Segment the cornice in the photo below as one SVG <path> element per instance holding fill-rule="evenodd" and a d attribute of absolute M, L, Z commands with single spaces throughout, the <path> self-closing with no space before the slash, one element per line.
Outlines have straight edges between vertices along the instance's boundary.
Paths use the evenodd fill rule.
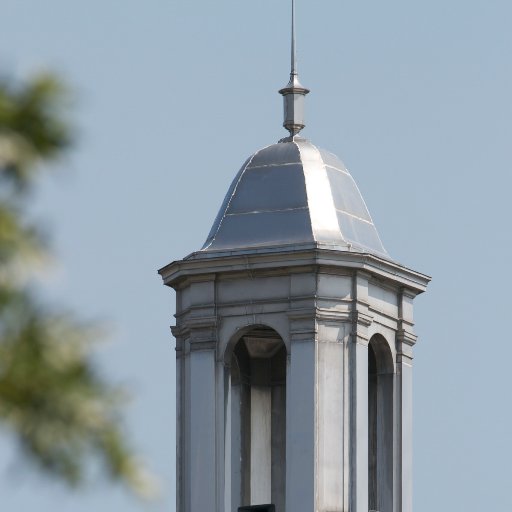
<path fill-rule="evenodd" d="M 418 337 L 414 333 L 403 328 L 403 321 L 399 321 L 399 327 L 397 333 L 397 340 L 407 346 L 412 347 L 414 346 L 416 342 Z"/>
<path fill-rule="evenodd" d="M 332 267 L 355 270 L 362 270 L 395 286 L 399 286 L 413 296 L 424 292 L 431 278 L 424 274 L 415 271 L 395 262 L 371 254 L 336 250 L 316 247 L 276 251 L 247 253 L 241 252 L 210 254 L 195 253 L 187 258 L 173 262 L 159 270 L 165 285 L 178 289 L 184 285 L 190 279 L 198 280 L 198 276 L 207 275 L 210 280 L 212 274 L 226 274 L 247 271 L 252 272 L 260 270 L 281 269 L 284 274 L 289 273 L 298 267 L 315 266 L 320 270 L 326 267 Z"/>

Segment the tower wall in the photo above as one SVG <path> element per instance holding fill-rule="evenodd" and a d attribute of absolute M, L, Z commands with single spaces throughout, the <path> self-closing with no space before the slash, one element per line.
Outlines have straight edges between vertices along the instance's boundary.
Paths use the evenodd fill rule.
<path fill-rule="evenodd" d="M 331 253 L 323 250 L 297 253 L 220 258 L 177 262 L 161 270 L 165 281 L 177 290 L 176 326 L 172 329 L 177 339 L 177 420 L 178 512 L 197 512 L 205 510 L 236 511 L 239 506 L 259 504 L 239 501 L 243 468 L 234 468 L 240 458 L 233 450 L 239 424 L 231 417 L 232 400 L 240 400 L 231 389 L 231 357 L 236 343 L 253 328 L 263 326 L 274 330 L 286 347 L 286 443 L 282 463 L 285 467 L 284 496 L 273 494 L 283 511 L 336 511 L 367 512 L 369 504 L 369 459 L 369 365 L 368 344 L 375 335 L 386 341 L 391 357 L 392 432 L 376 432 L 375 439 L 386 439 L 385 444 L 378 440 L 374 456 L 381 459 L 391 454 L 392 476 L 378 486 L 380 512 L 410 512 L 412 508 L 411 462 L 412 376 L 412 347 L 416 339 L 413 331 L 412 302 L 415 295 L 423 290 L 426 284 L 425 278 L 403 267 L 366 255 Z M 375 471 L 378 479 L 383 478 L 380 463 Z"/>

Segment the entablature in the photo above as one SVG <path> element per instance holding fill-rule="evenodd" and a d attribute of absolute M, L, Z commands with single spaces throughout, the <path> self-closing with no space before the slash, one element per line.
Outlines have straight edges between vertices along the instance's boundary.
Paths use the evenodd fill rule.
<path fill-rule="evenodd" d="M 232 252 L 207 253 L 194 253 L 185 259 L 173 262 L 159 270 L 165 284 L 177 290 L 185 286 L 189 280 L 198 276 L 215 274 L 216 278 L 241 275 L 255 276 L 270 272 L 270 275 L 297 273 L 340 272 L 345 275 L 350 270 L 359 270 L 367 272 L 374 278 L 378 278 L 385 282 L 408 290 L 412 296 L 424 292 L 431 278 L 390 260 L 366 253 L 314 248 L 293 250 L 289 248 L 281 251 L 255 252 L 244 251 L 240 253 Z"/>

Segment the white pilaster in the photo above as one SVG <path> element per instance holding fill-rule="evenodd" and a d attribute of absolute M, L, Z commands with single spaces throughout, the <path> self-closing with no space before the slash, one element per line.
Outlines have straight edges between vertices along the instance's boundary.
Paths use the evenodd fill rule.
<path fill-rule="evenodd" d="M 350 444 L 351 454 L 351 480 L 352 484 L 351 503 L 351 512 L 368 512 L 368 506 L 368 347 L 366 343 L 355 341 L 350 344 L 352 373 L 351 377 L 351 440 Z"/>
<path fill-rule="evenodd" d="M 251 467 L 250 471 L 251 477 L 251 504 L 263 504 L 271 502 L 271 387 L 251 386 L 251 445 L 250 449 L 251 453 Z"/>
<path fill-rule="evenodd" d="M 308 341 L 296 341 L 292 342 L 287 378 L 287 395 L 286 456 L 287 460 L 286 469 L 286 512 L 311 512 L 315 510 L 315 418 L 315 343 L 312 339 Z"/>
<path fill-rule="evenodd" d="M 413 482 L 412 478 L 413 470 L 413 401 L 412 397 L 413 377 L 412 369 L 413 357 L 413 347 L 417 339 L 413 329 L 413 300 L 415 295 L 411 290 L 403 289 L 399 295 L 399 326 L 397 334 L 397 361 L 396 390 L 398 443 L 399 447 L 397 454 L 399 458 L 398 469 L 399 473 L 397 490 L 399 506 L 398 512 L 412 512 L 413 506 Z"/>
<path fill-rule="evenodd" d="M 401 449 L 400 452 L 400 495 L 399 497 L 401 505 L 400 512 L 412 512 L 412 449 L 413 449 L 412 436 L 412 366 L 408 357 L 401 356 L 398 365 L 398 393 L 400 416 L 400 436 L 399 440 Z"/>
<path fill-rule="evenodd" d="M 317 500 L 316 509 L 324 511 L 342 511 L 344 502 L 344 456 L 346 448 L 344 441 L 345 426 L 344 403 L 344 350 L 345 344 L 343 338 L 338 342 L 336 334 L 340 329 L 331 329 L 334 333 L 334 339 L 330 339 L 325 335 L 318 341 L 317 352 L 318 361 L 317 370 L 317 404 L 316 417 L 318 441 L 317 460 Z"/>
<path fill-rule="evenodd" d="M 184 510 L 182 491 L 183 471 L 183 448 L 185 444 L 183 433 L 184 431 L 183 424 L 185 419 L 184 414 L 184 391 L 185 387 L 183 381 L 185 377 L 184 364 L 185 364 L 184 345 L 184 341 L 177 337 L 176 346 L 176 510 Z"/>
<path fill-rule="evenodd" d="M 189 512 L 211 511 L 215 509 L 216 503 L 216 425 L 215 408 L 216 400 L 215 349 L 206 350 L 192 350 L 189 355 L 190 361 L 190 413 L 189 436 L 187 446 L 189 462 L 188 488 L 190 508 Z"/>
<path fill-rule="evenodd" d="M 353 325 L 352 338 L 349 344 L 350 398 L 350 417 L 347 422 L 350 426 L 349 446 L 350 452 L 350 480 L 351 484 L 350 503 L 350 512 L 368 512 L 368 444 L 369 440 L 368 425 L 368 343 L 367 328 L 371 322 L 371 317 L 369 312 L 368 283 L 369 274 L 359 271 L 354 274 L 353 282 L 352 303 Z"/>

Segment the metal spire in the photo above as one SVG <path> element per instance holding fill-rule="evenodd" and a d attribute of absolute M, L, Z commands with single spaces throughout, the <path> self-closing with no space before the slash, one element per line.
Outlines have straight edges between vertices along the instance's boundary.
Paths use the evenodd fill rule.
<path fill-rule="evenodd" d="M 305 126 L 304 119 L 304 98 L 310 91 L 301 85 L 298 78 L 296 58 L 295 12 L 295 0 L 292 1 L 291 60 L 291 69 L 289 81 L 285 88 L 278 91 L 283 96 L 284 108 L 284 120 L 283 125 L 289 132 L 292 138 L 302 130 Z"/>
<path fill-rule="evenodd" d="M 296 56 L 296 47 L 295 24 L 295 0 L 292 0 L 292 22 L 291 45 L 291 75 L 297 75 Z"/>

